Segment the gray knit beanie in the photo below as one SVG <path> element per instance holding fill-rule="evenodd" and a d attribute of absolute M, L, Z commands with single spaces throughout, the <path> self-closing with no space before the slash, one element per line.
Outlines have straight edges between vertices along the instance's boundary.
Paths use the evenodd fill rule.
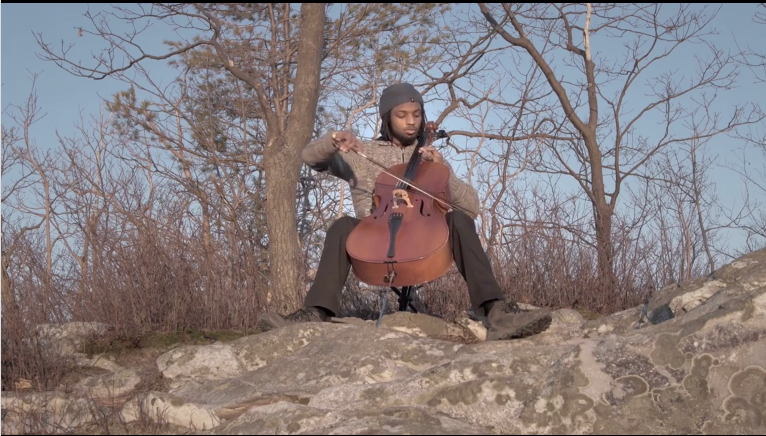
<path fill-rule="evenodd" d="M 381 116 L 387 113 L 395 107 L 401 104 L 409 102 L 417 102 L 423 105 L 424 103 L 421 94 L 416 90 L 414 86 L 408 83 L 398 83 L 385 88 L 381 95 L 379 103 L 379 112 Z"/>

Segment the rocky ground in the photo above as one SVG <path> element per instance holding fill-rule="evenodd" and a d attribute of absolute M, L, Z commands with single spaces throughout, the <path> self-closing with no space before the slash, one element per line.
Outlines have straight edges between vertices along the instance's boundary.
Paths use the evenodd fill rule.
<path fill-rule="evenodd" d="M 82 337 L 102 334 L 109 326 L 94 324 L 41 325 L 41 331 L 54 344 L 79 359 L 81 371 L 57 392 L 35 393 L 20 389 L 2 394 L 3 434 L 42 431 L 53 433 L 145 432 L 223 434 L 560 434 L 766 434 L 766 249 L 746 255 L 708 277 L 668 287 L 657 293 L 647 305 L 589 321 L 572 309 L 556 310 L 552 326 L 540 335 L 516 341 L 485 342 L 486 329 L 468 318 L 452 324 L 426 315 L 399 313 L 386 316 L 380 329 L 370 322 L 346 318 L 335 323 L 296 325 L 241 338 L 201 337 L 194 343 L 142 348 L 143 355 L 83 354 Z"/>

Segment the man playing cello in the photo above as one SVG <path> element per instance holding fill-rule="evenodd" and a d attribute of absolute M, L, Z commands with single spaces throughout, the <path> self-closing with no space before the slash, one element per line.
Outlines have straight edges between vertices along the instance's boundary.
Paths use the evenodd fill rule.
<path fill-rule="evenodd" d="M 350 150 L 358 150 L 387 167 L 401 163 L 407 163 L 415 149 L 419 137 L 425 134 L 426 123 L 422 95 L 409 83 L 400 83 L 387 87 L 380 96 L 379 109 L 382 120 L 381 134 L 377 141 L 362 142 L 348 131 L 328 133 L 307 144 L 302 154 L 304 162 L 315 171 L 329 173 L 350 183 L 353 204 L 357 218 L 345 216 L 335 221 L 328 230 L 316 276 L 304 302 L 304 308 L 283 318 L 273 313 L 266 314 L 259 320 L 259 326 L 263 331 L 297 322 L 324 322 L 339 314 L 342 290 L 352 266 L 346 250 L 346 240 L 358 222 L 373 211 L 372 190 L 381 171 Z M 539 333 L 547 329 L 552 320 L 550 312 L 545 309 L 529 312 L 520 311 L 515 303 L 507 301 L 495 278 L 489 261 L 477 235 L 474 220 L 479 214 L 479 196 L 472 187 L 458 178 L 450 168 L 450 185 L 453 197 L 453 204 L 470 213 L 454 210 L 445 214 L 450 233 L 449 240 L 455 264 L 466 282 L 475 315 L 486 316 L 489 326 L 487 340 L 499 340 L 521 338 Z M 445 164 L 442 155 L 432 146 L 425 146 L 420 149 L 423 159 Z"/>

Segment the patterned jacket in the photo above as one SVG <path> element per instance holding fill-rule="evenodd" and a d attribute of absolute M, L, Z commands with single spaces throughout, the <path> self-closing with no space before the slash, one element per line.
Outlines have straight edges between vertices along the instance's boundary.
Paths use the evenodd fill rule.
<path fill-rule="evenodd" d="M 350 186 L 356 218 L 362 218 L 370 214 L 374 209 L 373 194 L 375 181 L 382 170 L 378 167 L 352 151 L 345 153 L 336 150 L 332 142 L 331 133 L 327 133 L 307 144 L 302 153 L 303 160 L 312 169 L 321 173 L 327 172 L 348 182 Z M 415 145 L 404 148 L 399 147 L 390 142 L 374 140 L 361 141 L 360 151 L 372 159 L 387 167 L 400 163 L 406 163 L 415 149 Z M 449 167 L 451 175 L 450 180 L 454 204 L 470 211 L 469 215 L 475 219 L 479 212 L 479 199 L 476 190 L 468 184 L 457 177 L 449 164 L 445 161 L 445 165 Z"/>

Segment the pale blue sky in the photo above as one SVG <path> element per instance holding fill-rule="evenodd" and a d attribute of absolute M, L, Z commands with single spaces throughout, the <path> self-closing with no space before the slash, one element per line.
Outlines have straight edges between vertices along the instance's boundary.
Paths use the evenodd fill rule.
<path fill-rule="evenodd" d="M 126 88 L 126 84 L 109 79 L 98 81 L 76 77 L 64 71 L 52 63 L 41 60 L 36 55 L 41 51 L 32 33 L 41 32 L 47 42 L 57 44 L 77 43 L 78 58 L 88 62 L 87 53 L 102 46 L 103 40 L 94 36 L 78 38 L 76 27 L 88 25 L 88 20 L 82 16 L 89 4 L 16 4 L 2 4 L 2 42 L 1 100 L 3 111 L 2 119 L 4 125 L 8 120 L 5 112 L 10 104 L 23 104 L 30 92 L 30 73 L 40 73 L 37 83 L 38 101 L 46 116 L 36 126 L 33 135 L 38 145 L 43 147 L 56 144 L 55 130 L 66 136 L 74 134 L 74 124 L 78 122 L 81 112 L 86 121 L 98 112 L 101 99 Z M 733 36 L 742 44 L 760 47 L 766 35 L 766 27 L 756 25 L 751 19 L 755 11 L 755 5 L 733 4 L 723 8 L 716 22 L 724 48 L 734 49 Z M 743 182 L 734 174 L 724 169 L 714 169 L 712 174 L 717 184 L 719 197 L 733 201 L 739 200 Z M 759 94 L 766 96 L 766 86 L 748 84 L 753 80 L 749 72 L 743 71 L 739 89 L 731 93 L 719 103 L 732 105 L 739 99 L 752 99 Z M 724 158 L 732 155 L 732 151 L 743 145 L 722 136 L 713 142 L 712 153 Z M 151 36 L 159 44 L 164 37 L 173 38 L 168 28 L 159 28 Z M 677 62 L 677 68 L 682 72 L 691 58 L 684 56 L 675 57 L 669 62 Z M 761 156 L 753 155 L 752 165 L 766 166 Z M 164 69 L 160 63 L 146 64 L 151 69 Z M 91 4 L 91 12 L 101 7 Z M 672 68 L 671 63 L 662 66 Z"/>
<path fill-rule="evenodd" d="M 39 73 L 36 84 L 39 106 L 46 115 L 37 125 L 34 134 L 40 146 L 50 141 L 56 141 L 55 129 L 68 136 L 74 133 L 74 124 L 78 123 L 81 115 L 88 122 L 91 114 L 97 114 L 103 97 L 109 99 L 112 94 L 127 88 L 126 84 L 109 78 L 98 81 L 74 76 L 52 63 L 38 58 L 41 49 L 35 38 L 35 34 L 42 34 L 43 40 L 59 49 L 63 46 L 76 45 L 72 52 L 74 59 L 81 59 L 86 66 L 92 64 L 88 54 L 91 50 L 95 53 L 103 46 L 103 40 L 93 36 L 77 37 L 77 26 L 90 27 L 90 20 L 82 16 L 89 7 L 93 14 L 103 7 L 95 4 L 33 4 L 11 3 L 2 5 L 2 38 L 1 42 L 2 70 L 2 91 L 3 124 L 7 120 L 6 109 L 9 104 L 23 104 L 28 96 L 32 85 L 30 80 L 33 73 Z M 160 27 L 165 37 L 172 37 L 171 33 Z"/>

